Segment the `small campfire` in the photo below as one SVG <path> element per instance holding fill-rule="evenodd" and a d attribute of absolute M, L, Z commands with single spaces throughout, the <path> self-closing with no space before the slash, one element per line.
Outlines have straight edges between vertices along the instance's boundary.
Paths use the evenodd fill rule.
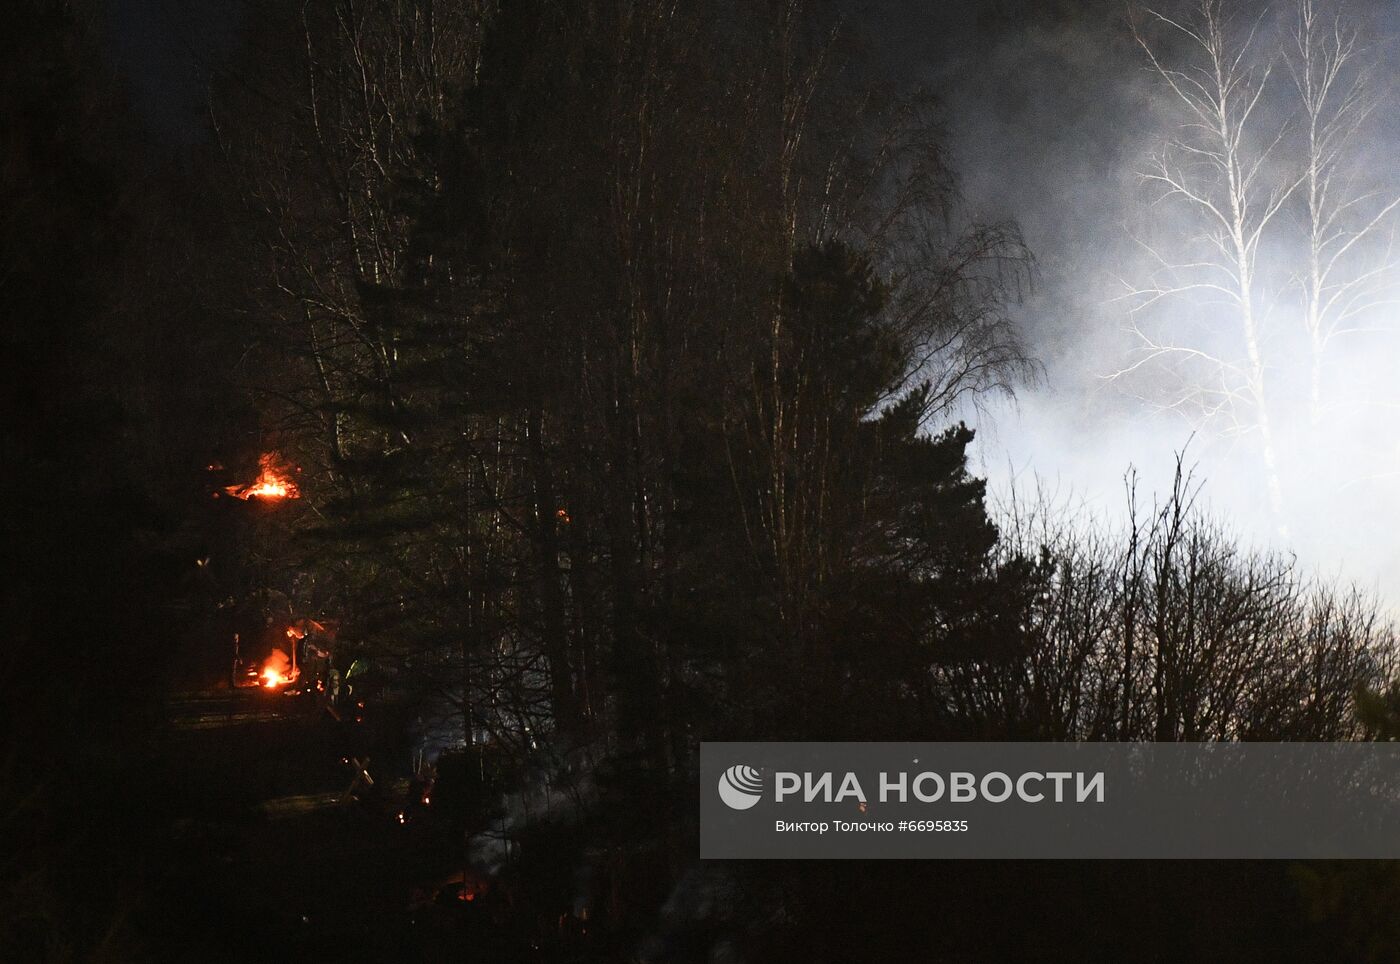
<path fill-rule="evenodd" d="M 260 474 L 250 483 L 228 486 L 224 490 L 227 494 L 240 499 L 247 500 L 255 498 L 265 500 L 300 499 L 300 491 L 293 477 L 294 471 L 289 465 L 281 461 L 276 453 L 269 452 L 262 455 L 259 460 Z"/>

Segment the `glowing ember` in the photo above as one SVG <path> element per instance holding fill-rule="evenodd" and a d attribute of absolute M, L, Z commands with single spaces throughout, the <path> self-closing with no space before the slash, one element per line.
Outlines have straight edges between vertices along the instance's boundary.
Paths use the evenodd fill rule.
<path fill-rule="evenodd" d="M 300 498 L 300 493 L 289 467 L 280 463 L 275 453 L 264 453 L 259 460 L 260 472 L 258 477 L 250 484 L 229 486 L 224 489 L 229 495 L 246 500 L 256 498 L 271 500 Z"/>

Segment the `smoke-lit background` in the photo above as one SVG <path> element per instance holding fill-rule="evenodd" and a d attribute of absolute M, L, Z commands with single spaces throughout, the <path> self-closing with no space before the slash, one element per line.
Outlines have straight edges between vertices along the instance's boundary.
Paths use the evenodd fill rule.
<path fill-rule="evenodd" d="M 1038 262 L 1038 283 L 1020 312 L 1027 339 L 1044 366 L 1042 382 L 978 418 L 980 468 L 999 490 L 1042 484 L 1062 500 L 1081 501 L 1103 515 L 1122 512 L 1124 473 L 1136 466 L 1145 492 L 1169 487 L 1175 454 L 1182 449 L 1204 483 L 1203 501 L 1252 543 L 1295 552 L 1302 567 L 1400 598 L 1400 553 L 1392 536 L 1400 526 L 1400 452 L 1395 375 L 1400 354 L 1400 307 L 1381 308 L 1366 318 L 1367 333 L 1340 339 L 1328 360 L 1321 430 L 1308 431 L 1305 401 L 1308 364 L 1287 266 L 1301 253 L 1299 207 L 1291 203 L 1277 216 L 1259 259 L 1263 285 L 1276 289 L 1277 301 L 1265 320 L 1267 392 L 1274 415 L 1284 510 L 1281 520 L 1270 509 L 1257 434 L 1234 437 L 1182 415 L 1154 411 L 1150 367 L 1136 383 L 1106 378 L 1135 359 L 1120 279 L 1144 277 L 1144 259 L 1134 239 L 1182 232 L 1180 208 L 1150 204 L 1153 194 L 1137 175 L 1179 122 L 1178 106 L 1131 33 L 1129 5 L 1119 2 L 994 2 L 981 5 L 896 3 L 870 10 L 890 58 L 923 74 L 948 105 L 950 141 L 968 205 L 983 217 L 1017 219 Z M 1356 26 L 1364 43 L 1357 62 L 1373 61 L 1364 78 L 1377 104 L 1354 139 L 1359 186 L 1391 200 L 1400 189 L 1400 107 L 1392 80 L 1400 8 L 1384 3 L 1317 5 L 1323 18 L 1341 12 Z M 1275 3 L 1259 26 L 1254 44 L 1274 65 L 1260 108 L 1259 130 L 1285 123 L 1297 131 L 1290 76 L 1280 55 L 1294 5 Z M 1188 324 L 1200 307 L 1179 299 L 1160 322 Z M 1300 163 L 1287 142 L 1275 154 L 1277 176 L 1286 177 Z M 1260 7 L 1238 2 L 1225 7 L 1245 17 Z M 1159 9 L 1173 15 L 1186 5 L 1168 2 Z"/>
<path fill-rule="evenodd" d="M 1166 389 L 1160 365 L 1147 364 L 1130 380 L 1107 377 L 1136 360 L 1122 284 L 1147 277 L 1141 239 L 1170 241 L 1187 230 L 1180 206 L 1152 204 L 1153 191 L 1138 175 L 1182 121 L 1175 101 L 1129 28 L 1135 7 L 1117 0 L 996 0 L 955 4 L 876 0 L 852 5 L 849 17 L 875 47 L 895 81 L 926 84 L 941 97 L 949 119 L 947 138 L 969 210 L 983 218 L 1016 220 L 1037 262 L 1037 281 L 1019 312 L 1028 347 L 1044 366 L 1040 383 L 969 417 L 979 431 L 978 467 L 999 493 L 1036 486 L 1107 517 L 1123 511 L 1125 472 L 1135 467 L 1144 496 L 1167 488 L 1178 452 L 1204 483 L 1202 501 L 1251 543 L 1295 553 L 1304 568 L 1400 598 L 1400 554 L 1389 535 L 1400 528 L 1400 391 L 1393 376 L 1400 356 L 1400 306 L 1378 309 L 1363 318 L 1367 333 L 1340 338 L 1328 351 L 1321 427 L 1309 428 L 1306 407 L 1308 364 L 1291 272 L 1301 254 L 1300 207 L 1291 201 L 1272 222 L 1260 254 L 1261 286 L 1274 294 L 1262 324 L 1267 359 L 1266 390 L 1275 425 L 1283 513 L 1271 510 L 1257 432 L 1230 433 L 1182 412 L 1164 412 L 1155 404 Z M 130 0 L 113 6 L 115 49 L 153 126 L 173 140 L 189 139 L 199 124 L 206 64 L 216 62 L 239 18 L 238 7 L 173 9 L 150 0 Z M 1323 19 L 1341 13 L 1365 42 L 1354 58 L 1375 105 L 1349 147 L 1361 189 L 1392 200 L 1400 190 L 1400 106 L 1393 81 L 1400 8 L 1375 0 L 1347 3 L 1319 2 Z M 1253 44 L 1261 65 L 1273 65 L 1256 121 L 1259 132 L 1289 127 L 1268 174 L 1283 180 L 1296 171 L 1297 108 L 1284 55 L 1295 4 L 1225 3 L 1226 12 L 1248 20 L 1264 9 Z M 1210 309 L 1187 298 L 1160 304 L 1155 324 L 1211 327 Z M 1168 59 L 1186 52 L 1170 30 L 1147 33 Z M 1193 6 L 1169 0 L 1153 8 L 1174 16 Z"/>

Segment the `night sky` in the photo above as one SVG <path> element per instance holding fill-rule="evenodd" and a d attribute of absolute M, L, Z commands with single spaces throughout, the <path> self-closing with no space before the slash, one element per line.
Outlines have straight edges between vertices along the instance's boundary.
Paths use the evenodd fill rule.
<path fill-rule="evenodd" d="M 187 143 L 204 135 L 207 108 L 204 80 L 237 41 L 239 17 L 245 6 L 239 2 L 223 3 L 212 0 L 191 0 L 177 3 L 166 0 L 113 0 L 108 9 L 110 53 L 132 89 L 134 100 L 156 137 L 175 143 Z"/>

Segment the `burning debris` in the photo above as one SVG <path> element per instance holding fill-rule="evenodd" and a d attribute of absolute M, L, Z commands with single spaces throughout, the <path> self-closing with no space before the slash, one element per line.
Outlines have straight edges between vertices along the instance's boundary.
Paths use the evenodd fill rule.
<path fill-rule="evenodd" d="M 260 676 L 263 686 L 269 689 L 276 689 L 294 681 L 298 674 L 286 652 L 280 649 L 274 649 L 264 663 Z"/>
<path fill-rule="evenodd" d="M 268 653 L 265 658 L 243 661 L 238 652 L 242 642 L 239 634 L 234 634 L 234 685 L 281 691 L 288 695 L 312 692 L 327 693 L 334 699 L 339 691 L 339 675 L 332 670 L 331 659 L 338 626 L 334 620 L 320 621 L 309 618 L 296 618 L 284 624 L 267 616 L 266 625 L 254 652 Z"/>
<path fill-rule="evenodd" d="M 224 490 L 227 494 L 243 500 L 255 498 L 266 500 L 295 499 L 300 498 L 300 491 L 293 477 L 295 470 L 288 464 L 281 461 L 276 453 L 268 452 L 259 457 L 260 472 L 256 479 L 247 484 L 226 486 Z"/>

